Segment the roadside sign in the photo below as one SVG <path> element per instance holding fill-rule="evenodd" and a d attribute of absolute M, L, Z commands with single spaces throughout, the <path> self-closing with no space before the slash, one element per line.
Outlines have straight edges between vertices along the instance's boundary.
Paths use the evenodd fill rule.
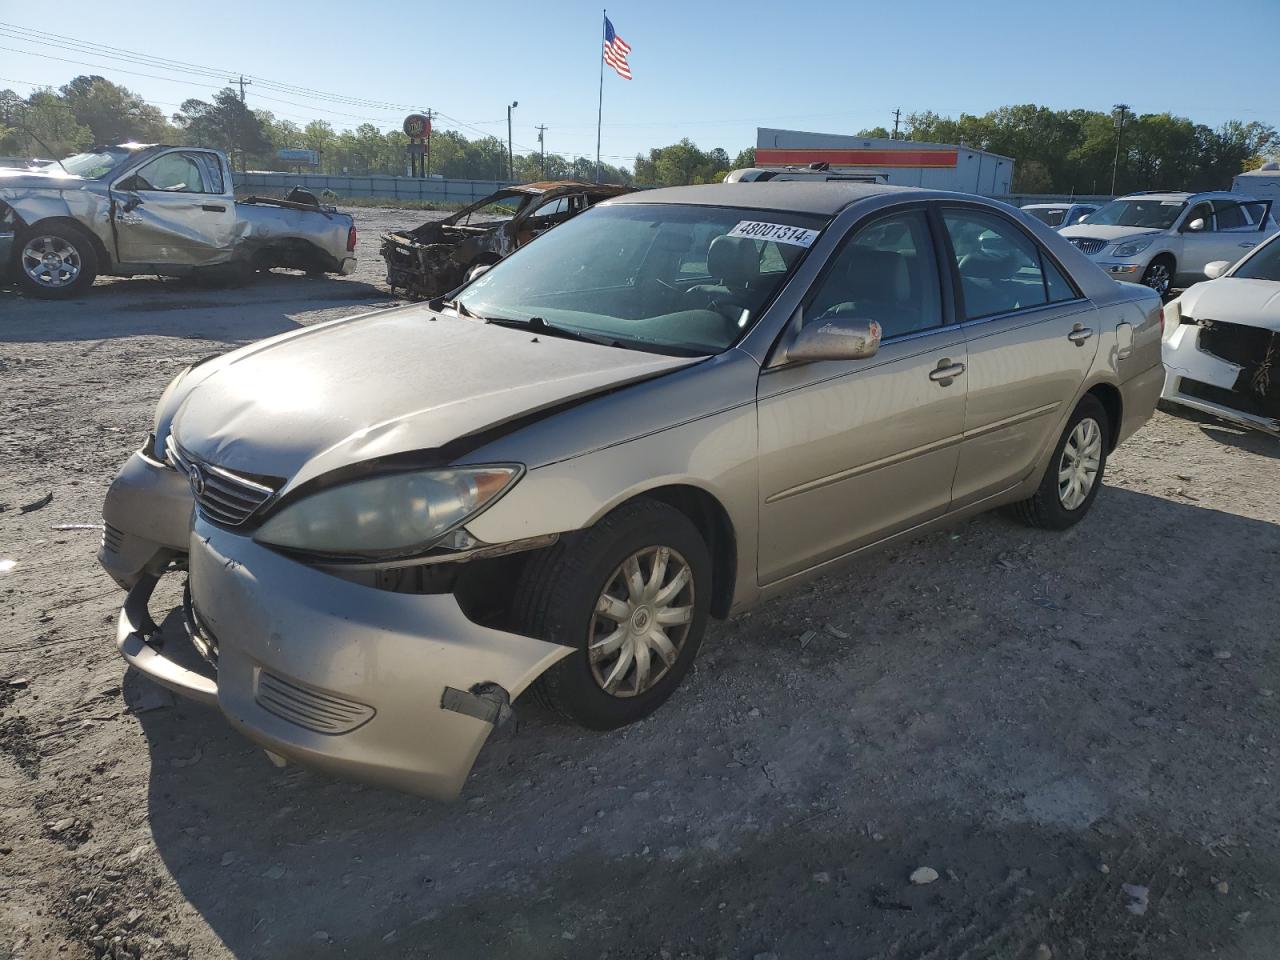
<path fill-rule="evenodd" d="M 276 158 L 281 162 L 296 166 L 319 166 L 319 155 L 317 151 L 309 149 L 278 149 Z"/>
<path fill-rule="evenodd" d="M 422 114 L 414 113 L 405 118 L 403 125 L 403 133 L 412 139 L 422 139 L 430 136 L 431 130 L 431 123 L 429 118 Z"/>

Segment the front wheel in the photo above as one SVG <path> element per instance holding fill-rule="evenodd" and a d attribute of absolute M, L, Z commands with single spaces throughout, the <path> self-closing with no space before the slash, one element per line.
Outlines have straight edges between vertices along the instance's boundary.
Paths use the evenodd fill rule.
<path fill-rule="evenodd" d="M 656 501 L 640 500 L 619 508 L 590 529 L 568 536 L 529 563 L 516 587 L 514 609 L 520 630 L 577 649 L 541 677 L 534 691 L 554 709 L 590 729 L 608 730 L 634 722 L 654 711 L 674 692 L 693 662 L 706 627 L 711 593 L 711 562 L 708 548 L 694 524 L 676 509 Z"/>
<path fill-rule="evenodd" d="M 1173 264 L 1165 256 L 1154 259 L 1146 269 L 1141 280 L 1142 284 L 1147 286 L 1154 290 L 1163 298 L 1167 297 L 1171 291 L 1173 282 Z"/>
<path fill-rule="evenodd" d="M 1029 499 L 1010 505 L 1006 510 L 1013 518 L 1029 526 L 1059 530 L 1064 530 L 1080 521 L 1088 511 L 1102 485 L 1109 445 L 1109 419 L 1101 402 L 1091 395 L 1085 395 L 1068 421 L 1036 493 Z"/>
<path fill-rule="evenodd" d="M 38 226 L 21 239 L 17 254 L 16 273 L 20 284 L 29 294 L 46 299 L 68 298 L 79 295 L 92 285 L 97 275 L 98 259 L 92 240 L 83 232 L 72 227 L 57 224 L 47 227 Z"/>

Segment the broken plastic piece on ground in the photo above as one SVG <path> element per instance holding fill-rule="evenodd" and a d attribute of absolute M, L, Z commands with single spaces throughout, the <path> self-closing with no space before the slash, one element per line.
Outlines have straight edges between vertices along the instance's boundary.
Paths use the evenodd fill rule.
<path fill-rule="evenodd" d="M 17 561 L 10 559 L 0 559 L 0 574 L 11 572 L 17 565 Z"/>
<path fill-rule="evenodd" d="M 24 514 L 36 511 L 43 508 L 51 503 L 53 499 L 53 494 L 51 490 L 43 497 L 37 500 L 19 507 L 19 512 Z"/>

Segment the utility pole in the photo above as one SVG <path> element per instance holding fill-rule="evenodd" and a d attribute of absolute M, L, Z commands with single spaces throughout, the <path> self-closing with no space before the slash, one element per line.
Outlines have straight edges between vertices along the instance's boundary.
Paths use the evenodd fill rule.
<path fill-rule="evenodd" d="M 1119 112 L 1117 131 L 1115 156 L 1113 164 L 1113 174 L 1111 188 L 1111 192 L 1113 196 L 1116 194 L 1118 167 L 1120 157 L 1123 132 L 1126 114 L 1130 109 L 1129 105 L 1125 104 L 1118 104 L 1112 109 Z"/>
<path fill-rule="evenodd" d="M 545 148 L 544 135 L 547 128 L 545 124 L 541 124 L 537 126 L 538 134 L 538 141 L 540 148 L 540 156 L 541 154 L 540 165 L 541 175 L 544 180 L 546 176 L 545 161 Z"/>
<path fill-rule="evenodd" d="M 231 83 L 238 83 L 239 87 L 240 101 L 243 108 L 246 104 L 245 85 L 252 85 L 252 81 L 246 80 L 242 73 L 237 80 L 233 78 L 227 81 Z M 233 142 L 233 157 L 235 152 L 240 152 L 241 170 L 245 169 L 245 159 L 242 151 L 235 151 Z"/>
<path fill-rule="evenodd" d="M 427 118 L 428 124 L 425 141 L 425 177 L 430 179 L 431 167 L 431 157 L 430 152 L 432 112 L 431 108 L 426 108 L 425 113 Z"/>
<path fill-rule="evenodd" d="M 894 121 L 894 125 L 892 139 L 896 140 L 899 139 L 899 129 L 901 113 L 901 109 L 896 109 L 893 111 Z"/>
<path fill-rule="evenodd" d="M 518 101 L 513 101 L 507 108 L 508 134 L 509 179 L 510 181 L 514 182 L 514 160 L 512 138 L 512 112 L 518 105 Z"/>

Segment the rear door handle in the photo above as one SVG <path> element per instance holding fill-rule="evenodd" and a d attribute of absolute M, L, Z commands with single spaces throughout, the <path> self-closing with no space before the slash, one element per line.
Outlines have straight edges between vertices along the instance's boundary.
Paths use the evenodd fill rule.
<path fill-rule="evenodd" d="M 1077 324 L 1067 336 L 1069 340 L 1077 345 L 1081 345 L 1094 334 L 1092 329 Z"/>
<path fill-rule="evenodd" d="M 205 204 L 201 206 L 201 210 L 208 212 L 225 212 L 226 209 L 225 205 L 210 204 Z"/>
<path fill-rule="evenodd" d="M 943 386 L 949 386 L 953 380 L 965 371 L 965 365 L 961 363 L 952 363 L 949 358 L 945 358 L 939 362 L 937 367 L 929 373 L 929 378 Z"/>

